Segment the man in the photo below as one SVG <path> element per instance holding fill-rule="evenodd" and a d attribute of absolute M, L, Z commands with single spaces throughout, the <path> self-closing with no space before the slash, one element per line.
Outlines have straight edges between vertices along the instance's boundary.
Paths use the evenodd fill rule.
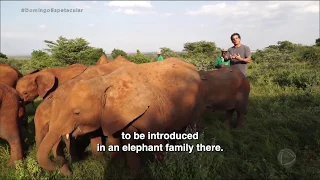
<path fill-rule="evenodd" d="M 223 67 L 226 66 L 230 66 L 230 60 L 225 61 L 224 58 L 225 54 L 226 56 L 227 50 L 228 49 L 224 48 L 221 50 L 221 57 L 219 57 L 217 58 L 215 67 L 218 69 Z"/>
<path fill-rule="evenodd" d="M 231 66 L 235 66 L 236 67 L 246 76 L 247 72 L 247 63 L 250 63 L 251 61 L 251 52 L 249 47 L 245 45 L 241 44 L 241 36 L 237 33 L 235 33 L 231 35 L 231 40 L 234 45 L 233 47 L 229 48 L 225 56 L 224 55 L 224 60 L 230 60 L 231 62 Z"/>
<path fill-rule="evenodd" d="M 157 53 L 158 59 L 157 57 L 157 61 L 162 61 L 164 59 L 163 56 L 162 56 L 160 51 L 158 51 Z"/>

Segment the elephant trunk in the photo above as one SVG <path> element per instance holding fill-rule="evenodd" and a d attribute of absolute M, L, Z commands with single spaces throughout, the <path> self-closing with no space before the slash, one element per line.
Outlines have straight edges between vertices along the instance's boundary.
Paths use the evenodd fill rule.
<path fill-rule="evenodd" d="M 38 162 L 42 168 L 43 168 L 50 171 L 56 170 L 57 166 L 57 164 L 53 163 L 49 158 L 49 154 L 54 145 L 59 141 L 61 141 L 61 135 L 57 132 L 59 132 L 58 130 L 53 128 L 54 129 L 51 129 L 42 141 L 39 147 L 37 154 L 37 158 Z"/>

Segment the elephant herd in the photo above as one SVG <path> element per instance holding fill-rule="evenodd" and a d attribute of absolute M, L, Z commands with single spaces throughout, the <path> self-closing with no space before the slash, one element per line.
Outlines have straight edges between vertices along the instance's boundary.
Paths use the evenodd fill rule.
<path fill-rule="evenodd" d="M 211 71 L 200 71 L 193 65 L 177 58 L 168 58 L 162 61 L 139 64 L 134 63 L 121 56 L 109 61 L 103 54 L 95 65 L 87 66 L 80 64 L 75 64 L 61 68 L 47 68 L 31 72 L 23 76 L 17 69 L 5 64 L 0 64 L 0 137 L 9 142 L 11 156 L 7 166 L 12 166 L 15 160 L 23 158 L 21 127 L 25 122 L 26 113 L 25 105 L 33 101 L 38 97 L 44 98 L 36 110 L 34 115 L 35 135 L 37 151 L 37 161 L 42 168 L 52 171 L 58 169 L 62 174 L 67 175 L 71 173 L 67 165 L 62 145 L 63 141 L 73 162 L 82 155 L 90 142 L 93 155 L 99 156 L 103 153 L 96 150 L 97 144 L 104 144 L 105 137 L 110 145 L 138 144 L 137 140 L 119 139 L 122 132 L 133 134 L 135 132 L 147 134 L 148 132 L 161 133 L 182 132 L 189 126 L 202 127 L 201 122 L 202 116 L 205 110 L 216 111 L 226 111 L 225 124 L 231 127 L 232 112 L 237 111 L 237 127 L 243 126 L 243 120 L 247 110 L 250 87 L 248 79 L 237 69 L 231 66 Z M 140 165 L 139 155 L 134 152 L 124 152 L 129 169 L 139 173 Z M 151 145 L 165 144 L 164 140 L 152 140 L 144 139 L 145 143 Z M 121 152 L 112 152 L 111 159 L 116 159 Z M 155 152 L 156 158 L 161 159 L 163 153 Z M 54 157 L 53 162 L 48 158 L 51 151 Z"/>

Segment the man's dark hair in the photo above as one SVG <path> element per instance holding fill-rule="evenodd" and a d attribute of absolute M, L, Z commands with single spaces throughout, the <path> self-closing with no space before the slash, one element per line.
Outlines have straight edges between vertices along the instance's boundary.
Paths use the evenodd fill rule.
<path fill-rule="evenodd" d="M 230 38 L 232 41 L 232 37 L 236 35 L 240 38 L 238 39 L 241 39 L 241 37 L 239 33 L 233 33 Z"/>

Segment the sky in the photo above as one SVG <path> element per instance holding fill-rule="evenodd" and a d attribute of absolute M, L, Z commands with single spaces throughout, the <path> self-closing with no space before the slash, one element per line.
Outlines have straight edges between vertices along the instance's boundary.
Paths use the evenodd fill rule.
<path fill-rule="evenodd" d="M 83 37 L 94 47 L 103 48 L 107 54 L 115 48 L 121 49 L 127 52 L 134 52 L 138 49 L 142 52 L 156 52 L 162 47 L 167 47 L 177 51 L 181 51 L 185 42 L 208 41 L 214 41 L 219 48 L 228 48 L 232 46 L 230 38 L 231 34 L 236 32 L 240 34 L 242 44 L 249 46 L 251 50 L 262 49 L 279 41 L 287 40 L 305 45 L 313 45 L 319 36 L 319 2 L 315 1 L 218 1 L 55 1 L 1 1 L 1 52 L 7 55 L 30 55 L 32 51 L 46 48 L 44 40 L 56 41 L 60 35 L 69 39 Z M 22 12 L 21 8 L 38 9 L 82 9 L 82 12 Z"/>

